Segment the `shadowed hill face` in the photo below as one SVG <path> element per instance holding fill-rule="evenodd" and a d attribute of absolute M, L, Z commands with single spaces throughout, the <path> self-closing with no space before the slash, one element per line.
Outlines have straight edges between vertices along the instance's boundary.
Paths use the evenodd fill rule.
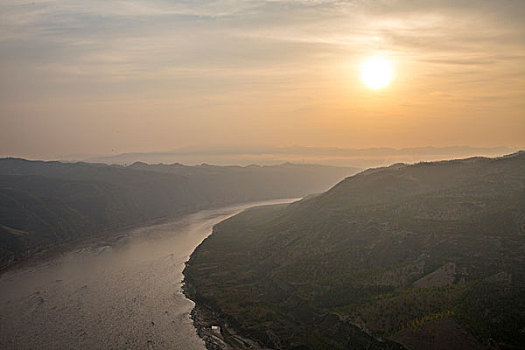
<path fill-rule="evenodd" d="M 328 166 L 292 164 L 288 163 L 272 166 L 217 166 L 204 164 L 197 166 L 185 166 L 180 164 L 164 165 L 166 164 L 149 165 L 142 163 L 133 163 L 129 168 L 150 172 L 183 176 L 204 186 L 213 197 L 221 197 L 246 198 L 247 202 L 250 198 L 251 194 L 256 193 L 261 197 L 272 198 L 276 195 L 286 197 L 294 197 L 297 193 L 306 194 L 303 189 L 309 189 L 310 193 L 325 191 L 346 176 L 356 173 L 360 169 L 354 168 L 341 168 Z"/>
<path fill-rule="evenodd" d="M 316 166 L 234 167 L 200 166 L 196 167 L 135 164 L 129 167 L 111 166 L 100 164 L 29 161 L 22 159 L 0 159 L 0 267 L 36 251 L 71 239 L 87 237 L 91 235 L 142 223 L 155 219 L 179 215 L 196 210 L 222 205 L 275 198 L 297 197 L 323 190 L 346 176 L 356 173 L 354 169 Z"/>
<path fill-rule="evenodd" d="M 514 168 L 519 166 L 518 162 L 525 156 L 522 152 L 510 157 L 493 159 L 485 158 L 477 158 L 429 163 L 421 163 L 413 165 L 397 165 L 385 168 L 371 169 L 346 179 L 322 196 L 328 200 L 340 198 L 349 203 L 354 203 L 359 205 L 393 200 L 418 194 L 426 193 L 454 187 L 471 187 L 486 182 L 493 186 L 499 177 L 512 176 L 504 173 L 508 171 L 520 173 Z"/>
<path fill-rule="evenodd" d="M 525 326 L 525 254 L 525 153 L 521 152 L 506 157 L 493 159 L 479 158 L 371 169 L 344 180 L 325 193 L 285 206 L 249 210 L 216 226 L 214 233 L 194 253 L 186 272 L 196 291 L 195 300 L 215 305 L 242 330 L 271 348 L 276 346 L 264 333 L 269 328 L 289 349 L 300 345 L 309 348 L 348 348 L 343 337 L 338 339 L 330 336 L 330 329 L 340 324 L 351 325 L 377 338 L 394 340 L 414 349 L 423 348 L 428 339 L 439 349 L 447 349 L 446 329 L 456 330 L 457 342 L 469 348 L 481 348 L 490 338 L 510 348 L 518 348 L 525 340 L 521 331 Z M 336 315 L 338 320 L 325 325 L 325 315 Z"/>

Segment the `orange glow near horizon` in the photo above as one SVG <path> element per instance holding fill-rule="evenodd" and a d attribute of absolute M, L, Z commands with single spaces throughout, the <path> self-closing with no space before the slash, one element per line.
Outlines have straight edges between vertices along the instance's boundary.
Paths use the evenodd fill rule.
<path fill-rule="evenodd" d="M 189 146 L 213 147 L 221 145 L 243 148 L 253 145 L 282 146 L 294 145 L 344 148 L 444 146 L 465 145 L 483 147 L 525 147 L 525 27 L 523 23 L 524 1 L 484 2 L 483 6 L 473 8 L 469 2 L 438 0 L 432 3 L 403 0 L 392 2 L 294 1 L 290 0 L 255 2 L 237 0 L 204 2 L 168 1 L 87 2 L 79 0 L 63 2 L 36 1 L 21 5 L 19 0 L 5 0 L 0 3 L 2 22 L 0 33 L 0 107 L 0 155 L 38 158 L 59 157 L 70 154 L 104 154 L 167 151 Z"/>

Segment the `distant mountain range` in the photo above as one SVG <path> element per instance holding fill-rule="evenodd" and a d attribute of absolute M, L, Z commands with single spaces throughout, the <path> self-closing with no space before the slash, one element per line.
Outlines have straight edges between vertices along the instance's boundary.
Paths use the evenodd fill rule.
<path fill-rule="evenodd" d="M 464 146 L 440 147 L 423 147 L 396 149 L 392 148 L 378 148 L 356 149 L 329 147 L 309 147 L 301 146 L 279 147 L 237 147 L 220 146 L 216 147 L 189 147 L 166 152 L 128 153 L 95 157 L 85 157 L 73 156 L 67 159 L 85 160 L 91 162 L 97 162 L 109 164 L 131 164 L 137 161 L 141 161 L 152 164 L 157 163 L 173 163 L 198 164 L 205 162 L 216 164 L 237 164 L 241 165 L 258 164 L 277 164 L 285 162 L 304 163 L 311 163 L 342 166 L 354 166 L 362 168 L 387 165 L 398 162 L 412 162 L 438 160 L 462 157 L 481 156 L 498 156 L 516 151 L 517 149 L 506 147 L 485 148 Z"/>
<path fill-rule="evenodd" d="M 248 210 L 216 226 L 213 233 L 194 252 L 185 270 L 187 294 L 196 302 L 201 328 L 213 324 L 222 326 L 224 340 L 244 349 L 240 336 L 256 340 L 261 348 L 286 349 L 523 349 L 525 340 L 525 151 L 498 158 L 473 158 L 392 166 L 367 170 L 344 180 L 323 194 L 309 197 L 289 205 L 269 206 Z"/>
<path fill-rule="evenodd" d="M 109 166 L 105 164 L 75 163 L 32 161 L 14 158 L 0 159 L 0 268 L 45 249 L 70 240 L 89 237 L 106 232 L 146 223 L 152 220 L 173 217 L 202 209 L 237 203 L 277 198 L 300 197 L 310 193 L 323 191 L 344 177 L 355 173 L 358 169 L 323 166 L 284 164 L 276 166 L 225 167 L 204 165 L 197 166 L 171 165 L 148 165 L 144 163 L 135 163 L 129 166 Z"/>

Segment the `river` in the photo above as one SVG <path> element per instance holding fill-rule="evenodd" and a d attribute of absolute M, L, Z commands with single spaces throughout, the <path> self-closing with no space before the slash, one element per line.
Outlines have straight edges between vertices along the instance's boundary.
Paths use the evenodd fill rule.
<path fill-rule="evenodd" d="M 9 270 L 0 276 L 0 349 L 158 349 L 205 350 L 204 343 L 197 335 L 189 316 L 194 304 L 183 296 L 181 289 L 182 271 L 191 253 L 210 233 L 215 224 L 249 207 L 257 205 L 291 202 L 292 199 L 252 203 L 218 209 L 202 211 L 171 222 L 134 229 L 122 234 L 119 239 L 105 242 L 101 241 L 73 250 L 51 259 Z"/>

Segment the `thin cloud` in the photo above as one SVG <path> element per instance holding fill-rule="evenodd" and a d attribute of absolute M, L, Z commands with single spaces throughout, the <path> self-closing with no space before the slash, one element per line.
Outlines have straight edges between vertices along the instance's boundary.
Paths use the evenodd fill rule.
<path fill-rule="evenodd" d="M 203 130 L 202 140 L 218 137 L 214 129 L 222 118 L 239 127 L 239 143 L 255 138 L 271 137 L 269 142 L 277 142 L 286 135 L 298 143 L 318 138 L 314 143 L 332 142 L 328 136 L 316 131 L 325 119 L 335 120 L 326 130 L 337 134 L 341 142 L 349 142 L 343 131 L 358 128 L 374 135 L 368 116 L 390 114 L 416 119 L 416 113 L 460 113 L 455 101 L 461 101 L 464 114 L 470 102 L 472 108 L 483 103 L 485 97 L 492 101 L 503 101 L 500 106 L 514 116 L 522 112 L 525 41 L 525 2 L 518 0 L 490 1 L 430 0 L 331 1 L 169 0 L 101 1 L 33 1 L 5 0 L 0 3 L 0 119 L 2 127 L 0 147 L 8 149 L 16 143 L 14 128 L 27 127 L 39 148 L 46 143 L 39 134 L 42 124 L 57 125 L 64 119 L 73 120 L 71 128 L 96 122 L 81 118 L 94 111 L 106 115 L 105 120 L 136 134 L 140 124 L 126 124 L 128 114 L 148 114 L 152 135 L 165 132 L 161 124 L 173 117 L 176 137 L 163 136 L 147 147 L 177 146 L 191 139 L 184 130 Z M 373 102 L 374 97 L 365 93 L 355 75 L 356 66 L 363 57 L 377 52 L 390 56 L 398 66 L 399 74 L 395 81 L 396 105 Z M 393 109 L 414 104 L 411 99 L 418 99 L 419 111 Z M 133 136 L 118 136 L 123 144 L 131 145 Z M 79 147 L 78 153 L 96 153 L 100 150 L 83 149 L 87 144 Z M 78 112 L 80 101 L 89 101 L 89 108 Z M 101 122 L 91 128 L 98 130 L 106 126 Z M 383 111 L 376 111 L 370 106 L 382 106 Z M 447 101 L 451 102 L 449 111 L 444 110 Z M 279 132 L 275 122 L 285 126 Z M 106 146 L 114 142 L 107 135 Z M 214 122 L 202 122 L 206 117 Z"/>

